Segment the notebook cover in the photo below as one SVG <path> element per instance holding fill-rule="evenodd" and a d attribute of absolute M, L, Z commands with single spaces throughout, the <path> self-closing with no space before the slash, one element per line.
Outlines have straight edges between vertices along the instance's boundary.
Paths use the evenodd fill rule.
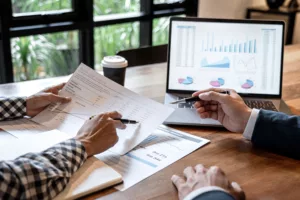
<path fill-rule="evenodd" d="M 122 182 L 122 176 L 112 168 L 107 165 L 95 157 L 91 157 L 86 161 L 78 171 L 74 173 L 66 187 L 59 195 L 55 197 L 55 200 L 67 199 L 66 200 L 79 198 L 89 194 L 106 188 L 117 184 Z"/>

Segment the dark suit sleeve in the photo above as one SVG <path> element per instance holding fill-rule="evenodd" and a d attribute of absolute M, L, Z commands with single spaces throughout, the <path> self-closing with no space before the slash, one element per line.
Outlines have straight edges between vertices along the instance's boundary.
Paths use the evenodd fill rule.
<path fill-rule="evenodd" d="M 210 192 L 206 192 L 202 194 L 201 194 L 193 199 L 194 200 L 235 200 L 231 195 L 225 192 L 221 191 L 208 191 Z"/>
<path fill-rule="evenodd" d="M 252 143 L 256 146 L 267 149 L 280 154 L 298 159 L 300 159 L 300 116 L 291 116 L 281 113 L 263 110 L 260 110 L 255 126 L 254 131 L 252 137 Z"/>

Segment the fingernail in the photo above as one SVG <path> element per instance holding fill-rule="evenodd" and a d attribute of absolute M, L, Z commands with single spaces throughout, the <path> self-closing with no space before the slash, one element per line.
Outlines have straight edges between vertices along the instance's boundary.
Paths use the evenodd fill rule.
<path fill-rule="evenodd" d="M 233 188 L 240 191 L 241 189 L 241 188 L 237 182 L 232 182 L 231 184 Z"/>
<path fill-rule="evenodd" d="M 71 97 L 66 97 L 66 100 L 70 101 L 71 99 Z"/>
<path fill-rule="evenodd" d="M 177 177 L 175 175 L 172 175 L 171 179 L 172 181 Z"/>
<path fill-rule="evenodd" d="M 204 93 L 200 94 L 199 95 L 200 100 L 202 96 L 203 98 Z"/>

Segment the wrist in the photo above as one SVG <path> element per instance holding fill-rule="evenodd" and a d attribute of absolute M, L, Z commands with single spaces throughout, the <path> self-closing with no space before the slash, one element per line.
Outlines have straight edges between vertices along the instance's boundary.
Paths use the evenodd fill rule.
<path fill-rule="evenodd" d="M 248 107 L 247 108 L 244 113 L 243 117 L 243 121 L 242 125 L 243 123 L 243 127 L 242 130 L 243 128 L 242 132 L 244 132 L 246 127 L 251 115 L 252 109 Z"/>
<path fill-rule="evenodd" d="M 74 138 L 81 143 L 84 148 L 87 155 L 89 157 L 93 155 L 91 146 L 90 142 L 82 140 L 79 138 Z"/>

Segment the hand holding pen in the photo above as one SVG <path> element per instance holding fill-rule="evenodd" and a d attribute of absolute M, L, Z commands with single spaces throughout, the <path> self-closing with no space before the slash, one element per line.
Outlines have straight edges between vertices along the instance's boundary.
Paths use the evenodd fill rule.
<path fill-rule="evenodd" d="M 198 95 L 196 96 L 194 96 L 182 99 L 177 101 L 171 102 L 169 103 L 172 104 L 182 103 L 193 102 L 199 101 L 201 100 Z M 230 91 L 226 90 L 224 91 L 217 92 L 221 94 L 226 94 L 230 95 Z"/>
<path fill-rule="evenodd" d="M 200 117 L 204 119 L 209 118 L 219 121 L 224 127 L 233 132 L 243 133 L 247 124 L 252 111 L 244 102 L 244 100 L 239 96 L 235 90 L 216 88 L 205 90 L 196 92 L 192 95 L 195 97 L 199 97 L 200 101 L 196 101 L 194 104 L 194 108 L 195 108 Z M 224 91 L 228 91 L 228 94 L 224 93 Z"/>
<path fill-rule="evenodd" d="M 101 153 L 110 148 L 114 146 L 118 141 L 117 129 L 124 129 L 127 127 L 120 121 L 114 120 L 112 119 L 117 119 L 123 116 L 119 113 L 115 111 L 113 112 L 109 112 L 100 114 L 93 117 L 89 120 L 87 120 L 78 132 L 75 139 L 81 142 L 84 147 L 88 157 L 97 154 Z"/>

